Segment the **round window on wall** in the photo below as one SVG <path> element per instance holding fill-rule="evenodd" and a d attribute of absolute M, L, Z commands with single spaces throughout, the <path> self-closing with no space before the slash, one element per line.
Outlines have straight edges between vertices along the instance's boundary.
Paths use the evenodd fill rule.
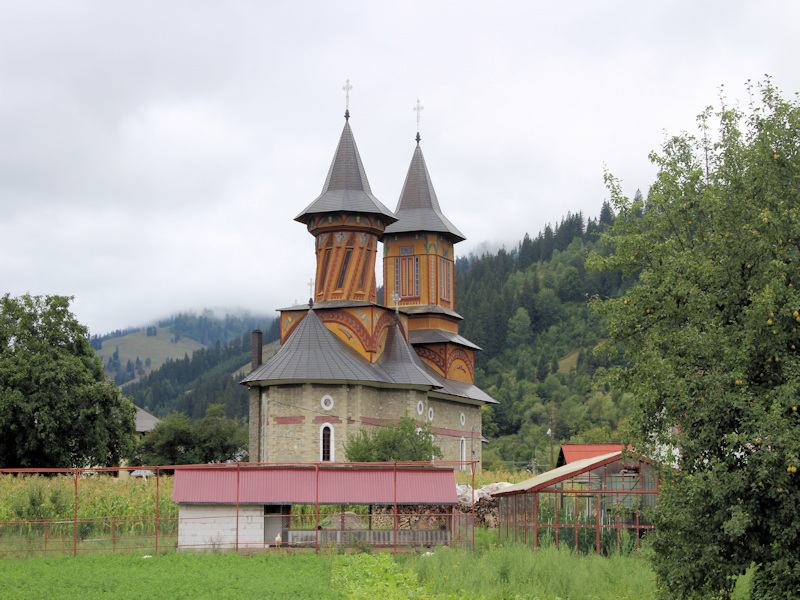
<path fill-rule="evenodd" d="M 434 416 L 434 411 L 433 407 L 430 407 L 428 410 L 428 418 L 431 422 L 433 420 Z"/>
<path fill-rule="evenodd" d="M 423 415 L 424 411 L 424 405 L 422 401 L 419 401 L 417 407 L 417 411 L 419 415 Z"/>
<path fill-rule="evenodd" d="M 464 426 L 466 421 L 464 413 L 461 413 L 460 416 L 460 422 L 461 426 Z"/>
<path fill-rule="evenodd" d="M 334 404 L 333 398 L 329 395 L 325 394 L 321 399 L 321 405 L 324 410 L 331 410 Z"/>

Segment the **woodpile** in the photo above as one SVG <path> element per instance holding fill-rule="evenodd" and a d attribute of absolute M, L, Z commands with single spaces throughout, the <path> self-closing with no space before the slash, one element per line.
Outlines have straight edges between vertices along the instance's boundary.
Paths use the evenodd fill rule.
<path fill-rule="evenodd" d="M 482 498 L 475 502 L 475 526 L 486 526 L 490 528 L 496 528 L 499 521 L 499 499 L 486 498 Z M 466 514 L 472 513 L 472 508 L 471 504 L 465 503 L 460 503 L 457 509 Z"/>
<path fill-rule="evenodd" d="M 397 509 L 398 530 L 437 530 L 446 528 L 448 507 L 433 505 L 399 505 Z M 372 505 L 371 510 L 372 528 L 393 528 L 394 505 Z"/>

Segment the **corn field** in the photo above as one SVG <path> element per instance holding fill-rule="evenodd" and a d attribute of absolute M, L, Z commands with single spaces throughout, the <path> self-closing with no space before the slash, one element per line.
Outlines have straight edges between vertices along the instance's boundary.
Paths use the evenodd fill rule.
<path fill-rule="evenodd" d="M 0 552 L 75 549 L 79 540 L 82 549 L 111 547 L 118 548 L 148 546 L 156 537 L 156 514 L 158 514 L 158 535 L 166 542 L 177 535 L 177 506 L 172 503 L 173 477 L 167 476 L 146 478 L 117 478 L 102 473 L 77 478 L 77 494 L 74 474 L 48 476 L 20 474 L 1 474 L 0 479 Z M 155 498 L 158 487 L 158 506 Z"/>

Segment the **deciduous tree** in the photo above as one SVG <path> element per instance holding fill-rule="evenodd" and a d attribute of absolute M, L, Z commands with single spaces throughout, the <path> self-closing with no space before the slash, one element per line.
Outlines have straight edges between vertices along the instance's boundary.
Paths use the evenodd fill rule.
<path fill-rule="evenodd" d="M 746 110 L 724 105 L 704 111 L 699 118 L 699 136 L 681 135 L 667 140 L 660 153 L 650 155 L 660 171 L 646 201 L 625 199 L 615 178 L 606 176 L 617 217 L 603 238 L 615 251 L 609 257 L 593 256 L 595 266 L 605 269 L 621 268 L 627 275 L 640 270 L 639 282 L 622 297 L 599 303 L 599 311 L 608 317 L 610 350 L 621 348 L 632 360 L 631 367 L 612 369 L 613 384 L 634 393 L 637 405 L 628 440 L 638 452 L 663 460 L 661 494 L 655 515 L 654 564 L 663 597 L 729 596 L 734 579 L 755 562 L 754 598 L 800 598 L 800 472 L 800 335 L 800 102 L 786 101 L 768 79 L 751 91 L 751 104 Z"/>
<path fill-rule="evenodd" d="M 225 417 L 224 406 L 220 404 L 212 404 L 207 408 L 205 417 L 192 423 L 184 413 L 173 413 L 164 419 L 142 439 L 131 459 L 136 465 L 172 465 L 217 463 L 229 461 L 242 461 L 247 459 L 248 429 L 236 421 Z"/>
<path fill-rule="evenodd" d="M 75 467 L 116 465 L 133 444 L 135 408 L 105 376 L 99 359 L 90 345 L 87 328 L 79 323 L 69 309 L 70 298 L 61 296 L 23 296 L 15 298 L 6 293 L 0 304 L 0 464 L 4 467 Z"/>
<path fill-rule="evenodd" d="M 393 427 L 388 425 L 367 430 L 361 429 L 357 434 L 349 436 L 344 447 L 347 460 L 353 462 L 421 461 L 429 461 L 433 459 L 442 457 L 441 449 L 433 443 L 433 437 L 428 423 L 418 427 L 414 419 L 406 415 Z"/>

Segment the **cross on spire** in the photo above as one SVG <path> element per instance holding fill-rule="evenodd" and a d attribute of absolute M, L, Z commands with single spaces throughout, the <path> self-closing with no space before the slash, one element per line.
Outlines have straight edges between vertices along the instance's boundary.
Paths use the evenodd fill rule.
<path fill-rule="evenodd" d="M 311 278 L 308 283 L 309 287 L 309 293 L 310 297 L 313 297 L 314 293 L 314 280 L 315 279 Z"/>
<path fill-rule="evenodd" d="M 349 120 L 349 107 L 350 91 L 353 87 L 350 82 L 348 77 L 345 84 L 342 88 L 346 95 L 346 109 L 345 118 Z"/>
<path fill-rule="evenodd" d="M 417 98 L 416 105 L 411 109 L 417 113 L 416 119 L 417 121 L 417 140 L 419 143 L 419 133 L 420 125 L 421 111 L 425 108 L 421 104 L 419 98 Z"/>
<path fill-rule="evenodd" d="M 399 312 L 399 307 L 400 295 L 396 292 L 398 291 L 393 291 L 390 297 L 394 304 L 395 309 L 395 313 L 398 314 Z"/>

